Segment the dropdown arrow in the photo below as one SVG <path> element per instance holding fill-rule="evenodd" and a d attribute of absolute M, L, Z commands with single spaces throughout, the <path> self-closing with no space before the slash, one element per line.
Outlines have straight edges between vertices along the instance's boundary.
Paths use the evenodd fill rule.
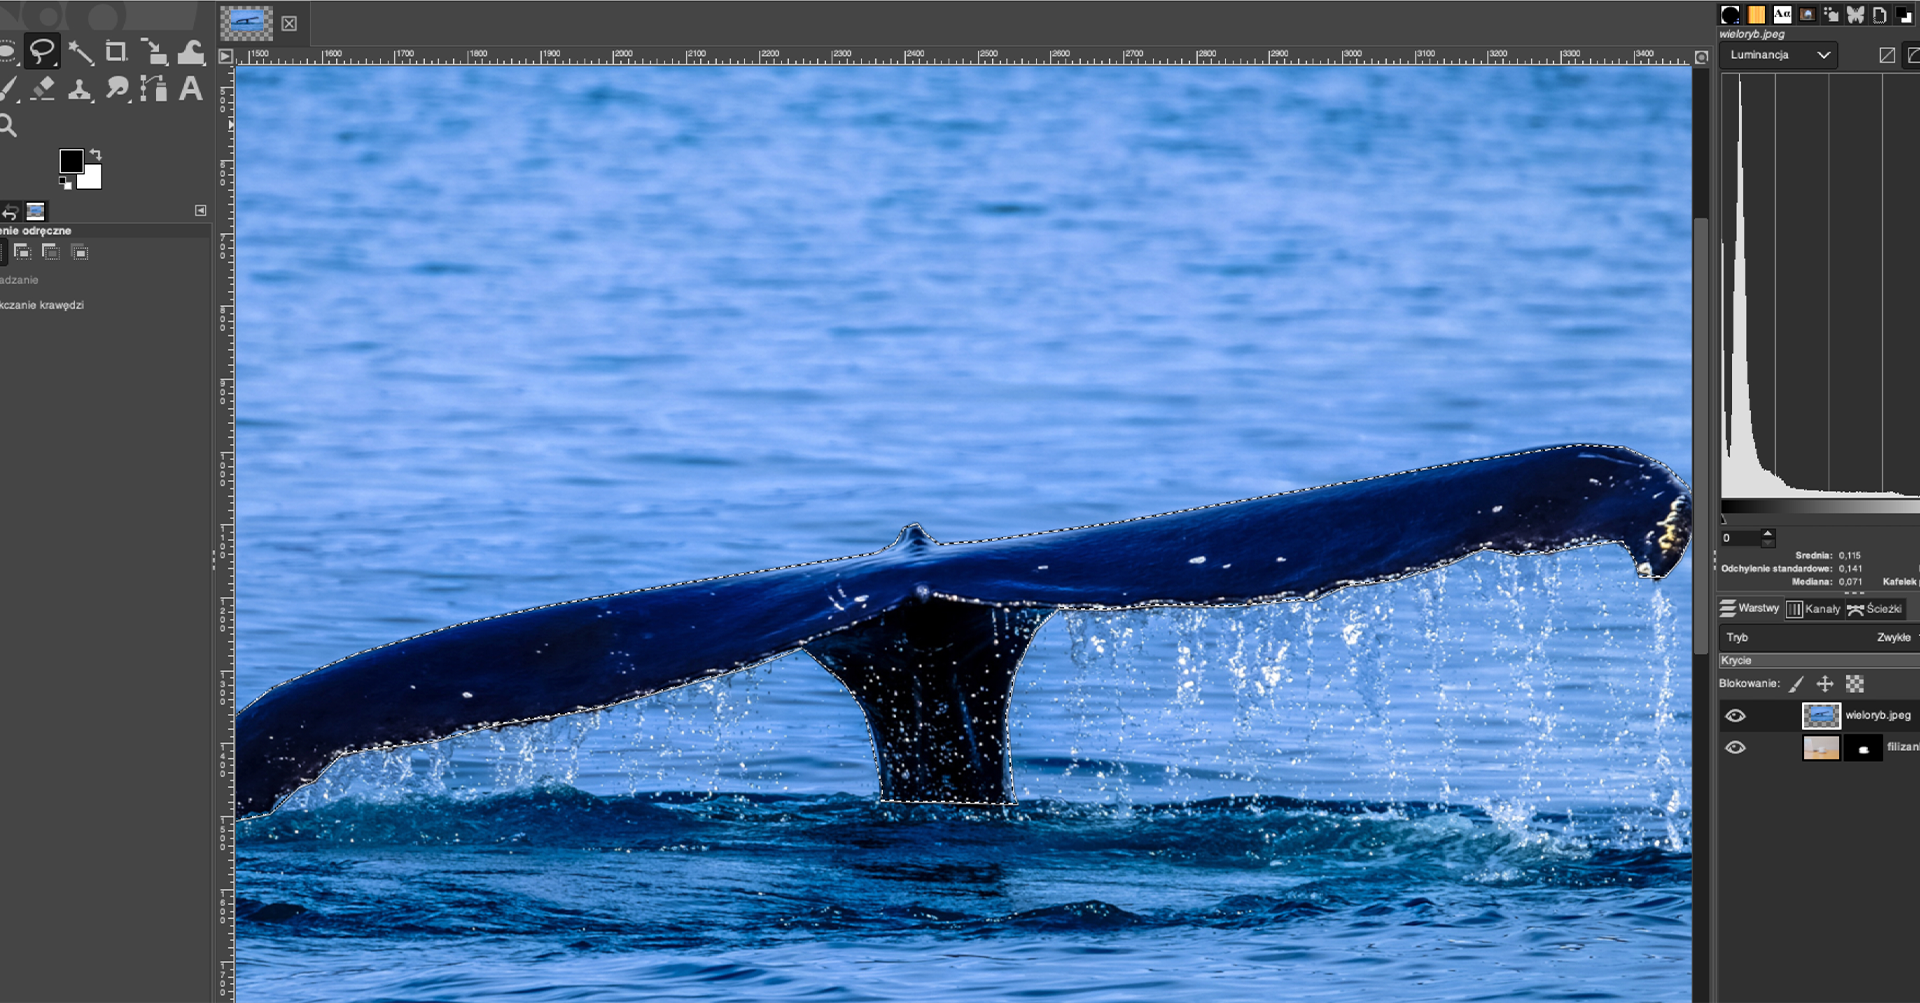
<path fill-rule="evenodd" d="M 1820 51 L 1816 53 L 1819 58 L 1824 59 L 1830 58 L 1832 54 L 1830 51 Z"/>

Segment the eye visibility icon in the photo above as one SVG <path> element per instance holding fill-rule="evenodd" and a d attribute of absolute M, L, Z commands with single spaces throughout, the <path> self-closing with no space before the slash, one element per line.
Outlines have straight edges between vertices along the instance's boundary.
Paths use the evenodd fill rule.
<path fill-rule="evenodd" d="M 1736 755 L 1743 753 L 1747 748 L 1744 743 L 1738 740 L 1728 742 L 1724 749 L 1729 753 Z"/>
<path fill-rule="evenodd" d="M 1724 715 L 1725 720 L 1734 723 L 1739 723 L 1743 721 L 1747 718 L 1747 714 L 1742 710 L 1738 708 L 1733 708 Z"/>

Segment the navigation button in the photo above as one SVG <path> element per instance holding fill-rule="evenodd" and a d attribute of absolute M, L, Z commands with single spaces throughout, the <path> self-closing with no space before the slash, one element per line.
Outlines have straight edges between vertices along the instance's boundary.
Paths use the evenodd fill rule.
<path fill-rule="evenodd" d="M 1789 610 L 1788 619 L 1803 618 L 1809 620 L 1837 620 L 1906 621 L 1906 597 L 1888 597 L 1823 599 L 1802 601 L 1801 617 L 1794 617 Z"/>

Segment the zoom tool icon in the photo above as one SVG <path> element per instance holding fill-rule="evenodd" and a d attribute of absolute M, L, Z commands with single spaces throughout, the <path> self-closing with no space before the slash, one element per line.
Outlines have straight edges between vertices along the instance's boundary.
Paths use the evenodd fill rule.
<path fill-rule="evenodd" d="M 1743 753 L 1747 748 L 1744 743 L 1738 740 L 1728 742 L 1724 749 L 1729 753 L 1736 755 Z"/>
<path fill-rule="evenodd" d="M 1732 723 L 1739 723 L 1743 721 L 1747 718 L 1747 714 L 1742 710 L 1737 707 L 1726 712 L 1724 716 L 1725 720 Z"/>

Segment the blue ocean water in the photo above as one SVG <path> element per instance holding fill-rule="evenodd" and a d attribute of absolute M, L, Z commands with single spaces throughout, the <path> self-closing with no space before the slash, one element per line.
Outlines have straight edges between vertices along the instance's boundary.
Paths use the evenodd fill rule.
<path fill-rule="evenodd" d="M 1571 440 L 1631 445 L 1688 473 L 1689 78 L 1676 69 L 850 68 L 243 68 L 239 88 L 239 635 L 241 701 L 343 654 L 453 622 L 562 599 L 874 550 L 910 521 L 952 541 L 1085 524 Z M 1607 546 L 1543 558 L 1478 557 L 1420 578 L 1270 608 L 1058 615 L 1042 630 L 1016 682 L 1012 743 L 1019 807 L 986 811 L 878 804 L 865 729 L 850 698 L 804 656 L 602 713 L 347 760 L 276 815 L 241 826 L 240 994 L 246 999 L 1014 998 L 1676 998 L 1690 992 L 1689 565 L 1659 584 L 1636 580 L 1624 551 Z"/>

